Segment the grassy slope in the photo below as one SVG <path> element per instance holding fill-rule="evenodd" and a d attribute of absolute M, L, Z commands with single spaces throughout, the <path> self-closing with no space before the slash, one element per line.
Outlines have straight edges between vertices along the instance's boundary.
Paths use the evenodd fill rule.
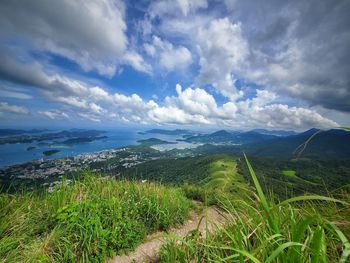
<path fill-rule="evenodd" d="M 301 178 L 296 175 L 296 171 L 292 170 L 283 170 L 282 173 L 284 175 L 291 178 L 298 180 L 300 180 L 300 181 L 308 184 L 317 185 L 317 184 Z"/>
<path fill-rule="evenodd" d="M 64 183 L 52 193 L 42 192 L 25 192 L 14 195 L 6 194 L 0 194 L 0 262 L 51 262 L 90 261 L 101 262 L 105 258 L 111 256 L 116 252 L 120 253 L 132 249 L 140 243 L 148 232 L 160 229 L 167 229 L 172 225 L 183 222 L 189 212 L 189 202 L 179 189 L 166 187 L 151 183 L 139 183 L 92 177 L 88 175 L 83 180 L 75 181 L 67 187 Z"/>
<path fill-rule="evenodd" d="M 237 196 L 241 198 L 231 198 L 229 202 L 216 202 L 229 212 L 229 224 L 216 233 L 208 235 L 204 238 L 193 233 L 181 241 L 174 239 L 165 244 L 161 250 L 161 262 L 257 262 L 346 262 L 350 252 L 350 245 L 346 236 L 350 234 L 349 224 L 350 220 L 349 195 L 345 192 L 341 199 L 348 203 L 339 203 L 329 197 L 311 196 L 303 196 L 299 199 L 290 199 L 278 204 L 274 203 L 273 199 L 266 197 L 253 170 L 249 168 L 256 193 L 252 195 L 250 189 L 241 187 Z M 214 166 L 211 187 L 215 188 L 215 182 L 219 183 L 216 188 L 230 191 L 226 182 L 230 181 L 233 188 L 235 168 L 230 162 L 217 162 Z M 230 179 L 226 181 L 227 175 L 221 169 L 225 167 L 232 169 Z M 217 168 L 219 168 L 219 178 L 225 178 L 225 184 L 221 179 L 216 182 Z"/>
<path fill-rule="evenodd" d="M 151 161 L 141 164 L 126 170 L 122 172 L 121 176 L 127 179 L 146 180 L 156 181 L 165 184 L 176 185 L 180 185 L 186 183 L 192 184 L 196 184 L 202 181 L 209 175 L 210 171 L 210 165 L 217 160 L 219 160 L 225 157 L 225 155 L 207 155 L 205 156 L 189 157 L 183 158 L 173 159 L 163 159 Z"/>
<path fill-rule="evenodd" d="M 226 155 L 220 155 L 219 157 L 212 160 L 208 167 L 208 172 L 206 177 L 202 180 L 194 184 L 186 184 L 182 186 L 185 192 L 187 197 L 198 200 L 204 202 L 209 205 L 217 204 L 232 199 L 239 198 L 242 189 L 247 189 L 248 186 L 243 177 L 237 170 L 237 158 L 232 156 Z"/>
<path fill-rule="evenodd" d="M 296 172 L 293 170 L 283 170 L 282 173 L 283 175 L 293 178 L 299 178 L 296 176 Z"/>
<path fill-rule="evenodd" d="M 349 206 L 323 201 L 311 201 L 284 203 L 276 205 L 273 198 L 266 198 L 259 187 L 263 177 L 250 181 L 258 190 L 256 194 L 242 174 L 242 162 L 234 157 L 226 155 L 217 155 L 171 160 L 161 160 L 147 163 L 132 170 L 124 177 L 161 181 L 165 183 L 181 185 L 187 197 L 223 207 L 230 213 L 228 226 L 217 233 L 204 238 L 193 233 L 182 242 L 170 242 L 161 250 L 161 261 L 166 262 L 188 262 L 194 259 L 199 262 L 218 261 L 245 262 L 249 259 L 253 262 L 320 262 L 336 262 L 341 257 L 344 250 L 346 235 L 350 235 L 350 213 Z M 149 183 L 143 184 L 124 181 L 118 182 L 111 180 L 93 179 L 88 177 L 87 181 L 77 182 L 50 195 L 30 194 L 12 196 L 4 194 L 0 196 L 0 216 L 5 219 L 0 222 L 0 258 L 9 261 L 68 261 L 73 259 L 101 261 L 105 256 L 109 256 L 115 251 L 129 250 L 141 242 L 147 232 L 157 229 L 165 229 L 172 224 L 181 223 L 188 212 L 189 204 L 182 191 L 171 187 L 165 187 Z M 344 192 L 343 199 L 349 202 L 349 195 Z M 293 169 L 277 169 L 281 177 L 281 171 Z M 345 234 L 339 232 L 339 227 Z"/>

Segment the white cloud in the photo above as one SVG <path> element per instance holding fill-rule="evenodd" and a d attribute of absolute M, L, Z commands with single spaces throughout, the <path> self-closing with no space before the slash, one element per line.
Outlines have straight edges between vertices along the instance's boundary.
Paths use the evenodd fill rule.
<path fill-rule="evenodd" d="M 148 43 L 144 44 L 144 48 L 147 54 L 153 58 L 156 58 L 159 62 L 160 67 L 164 69 L 169 72 L 171 71 L 182 70 L 186 69 L 193 62 L 191 53 L 186 47 L 179 45 L 180 46 L 175 46 L 168 41 L 164 40 L 157 36 L 153 36 L 152 43 Z"/>
<path fill-rule="evenodd" d="M 174 106 L 182 109 L 190 114 L 195 115 L 200 115 L 206 117 L 217 116 L 219 111 L 215 100 L 213 96 L 207 93 L 205 90 L 197 88 L 193 89 L 194 88 L 188 88 L 183 91 L 181 86 L 178 83 L 176 86 L 177 97 L 166 97 L 165 101 L 167 105 Z"/>
<path fill-rule="evenodd" d="M 191 11 L 195 11 L 198 9 L 208 8 L 208 4 L 206 0 L 177 0 L 178 4 L 181 10 L 183 15 L 187 16 Z"/>
<path fill-rule="evenodd" d="M 58 119 L 70 119 L 69 115 L 66 113 L 60 110 L 49 110 L 47 111 L 38 111 L 38 113 L 47 117 L 48 118 L 53 120 Z"/>
<path fill-rule="evenodd" d="M 95 122 L 101 122 L 101 119 L 96 116 L 92 114 L 84 113 L 78 113 L 79 116 L 90 121 Z"/>
<path fill-rule="evenodd" d="M 176 85 L 177 96 L 169 97 L 165 98 L 165 105 L 161 107 L 157 105 L 149 111 L 149 115 L 152 120 L 158 123 L 183 124 L 203 124 L 217 126 L 226 126 L 236 128 L 253 128 L 260 127 L 290 129 L 304 129 L 310 127 L 318 127 L 325 128 L 334 127 L 339 124 L 326 118 L 314 111 L 309 109 L 299 107 L 292 107 L 274 102 L 277 97 L 277 95 L 266 90 L 258 90 L 257 94 L 254 98 L 245 100 L 238 102 L 228 102 L 218 106 L 213 96 L 202 89 L 196 88 L 188 88 L 183 91 L 181 85 Z"/>
<path fill-rule="evenodd" d="M 202 85 L 205 84 L 211 84 L 223 95 L 233 101 L 234 101 L 244 94 L 235 87 L 235 80 L 249 53 L 249 49 L 247 41 L 242 37 L 241 26 L 240 24 L 231 23 L 228 18 L 213 20 L 208 27 L 201 27 L 198 32 L 197 41 L 200 58 L 199 62 L 200 68 L 200 72 L 198 78 L 198 83 Z"/>
<path fill-rule="evenodd" d="M 30 111 L 26 108 L 22 106 L 13 105 L 9 104 L 6 102 L 0 102 L 0 112 L 5 112 L 19 114 L 28 114 L 29 112 Z"/>
<path fill-rule="evenodd" d="M 1 91 L 0 89 L 0 97 L 14 98 L 17 99 L 26 100 L 34 98 L 32 96 L 22 92 L 9 90 L 2 89 Z"/>
<path fill-rule="evenodd" d="M 95 70 L 104 75 L 113 76 L 119 64 L 129 64 L 137 70 L 149 73 L 149 69 L 139 54 L 129 51 L 129 42 L 126 34 L 127 26 L 124 20 L 125 7 L 122 1 L 116 0 L 99 0 L 55 1 L 37 0 L 24 2 L 8 1 L 1 4 L 0 15 L 0 34 L 5 39 L 10 39 L 14 36 L 28 43 L 34 50 L 47 51 L 67 58 L 77 63 L 86 71 Z"/>
<path fill-rule="evenodd" d="M 146 74 L 150 74 L 152 73 L 152 69 L 151 65 L 150 65 L 144 61 L 143 57 L 137 53 L 133 51 L 134 52 L 128 51 L 130 52 L 125 53 L 123 57 L 123 61 L 127 64 L 131 65 L 132 67 L 141 72 L 148 73 Z"/>
<path fill-rule="evenodd" d="M 144 46 L 144 48 L 146 52 L 149 56 L 154 57 L 156 56 L 156 50 L 155 46 L 151 45 L 153 44 L 145 43 Z"/>
<path fill-rule="evenodd" d="M 151 120 L 157 123 L 164 124 L 210 124 L 210 122 L 201 115 L 197 114 L 191 114 L 187 113 L 183 110 L 172 106 L 167 106 L 169 107 L 157 107 L 151 110 L 148 114 Z"/>
<path fill-rule="evenodd" d="M 71 113 L 89 121 L 98 122 L 119 121 L 149 124 L 153 123 L 162 124 L 197 124 L 219 126 L 226 126 L 236 128 L 250 128 L 259 127 L 299 129 L 308 128 L 312 126 L 319 127 L 330 127 L 338 124 L 322 116 L 313 110 L 300 107 L 292 107 L 275 102 L 277 98 L 276 93 L 266 90 L 257 90 L 256 96 L 248 99 L 236 101 L 232 100 L 219 105 L 212 94 L 201 88 L 190 87 L 183 89 L 180 85 L 176 85 L 176 96 L 168 96 L 162 101 L 156 102 L 152 100 L 146 101 L 137 94 L 127 95 L 119 93 L 112 93 L 103 87 L 90 84 L 81 80 L 76 80 L 66 76 L 57 74 L 51 75 L 44 71 L 38 63 L 26 64 L 15 62 L 7 58 L 5 64 L 0 64 L 0 72 L 6 80 L 16 80 L 27 88 L 37 87 L 45 99 L 64 104 Z M 8 111 L 23 113 L 29 112 L 24 108 L 2 103 L 1 108 Z M 42 110 L 40 113 L 50 118 L 64 116 L 62 113 Z"/>
<path fill-rule="evenodd" d="M 192 13 L 195 12 L 200 9 L 205 9 L 209 6 L 206 0 L 162 0 L 160 1 L 156 1 L 151 4 L 150 8 L 149 13 L 152 18 L 173 15 L 178 15 L 187 16 Z"/>

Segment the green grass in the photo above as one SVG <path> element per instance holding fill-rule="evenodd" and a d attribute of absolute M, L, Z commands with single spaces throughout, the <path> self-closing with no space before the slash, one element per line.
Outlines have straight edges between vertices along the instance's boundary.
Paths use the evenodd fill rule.
<path fill-rule="evenodd" d="M 156 230 L 165 230 L 174 225 L 182 223 L 188 215 L 191 203 L 187 198 L 200 200 L 209 205 L 214 204 L 221 208 L 227 218 L 227 224 L 223 227 L 218 227 L 216 232 L 203 237 L 196 230 L 183 239 L 173 238 L 161 248 L 160 262 L 277 262 L 281 263 L 298 262 L 348 262 L 350 251 L 350 208 L 349 203 L 350 197 L 344 186 L 335 192 L 338 199 L 334 199 L 330 194 L 326 196 L 310 195 L 298 196 L 282 201 L 262 188 L 261 183 L 264 177 L 257 177 L 247 158 L 246 165 L 250 178 L 250 186 L 246 176 L 242 174 L 242 163 L 235 157 L 222 155 L 214 158 L 194 158 L 204 175 L 196 174 L 200 179 L 198 183 L 185 184 L 180 188 L 161 185 L 157 183 L 139 183 L 132 181 L 118 181 L 88 174 L 68 185 L 65 180 L 51 193 L 44 191 L 25 191 L 14 194 L 0 194 L 0 262 L 102 262 L 115 253 L 126 253 L 142 242 L 147 234 Z M 297 175 L 293 169 L 283 171 L 284 176 L 290 177 L 293 182 L 306 184 Z M 186 169 L 180 169 L 184 173 L 195 165 L 182 159 L 176 163 L 187 164 Z M 274 173 L 281 176 L 280 170 Z M 190 177 L 182 174 L 182 178 Z M 176 175 L 175 171 L 170 176 Z"/>
<path fill-rule="evenodd" d="M 301 196 L 288 199 L 282 202 L 275 202 L 273 198 L 268 198 L 263 191 L 252 167 L 246 158 L 247 165 L 255 188 L 255 194 L 243 194 L 243 188 L 241 198 L 232 199 L 230 203 L 223 203 L 222 207 L 227 213 L 227 224 L 223 227 L 218 227 L 217 231 L 204 237 L 194 232 L 183 240 L 172 239 L 162 247 L 160 255 L 162 262 L 278 262 L 349 262 L 350 246 L 348 239 L 349 232 L 347 227 L 350 221 L 349 195 L 345 193 L 341 201 L 331 197 L 319 196 Z"/>
<path fill-rule="evenodd" d="M 7 194 L 0 194 L 0 262 L 101 262 L 117 253 L 121 253 L 129 251 L 136 247 L 145 237 L 147 233 L 157 230 L 165 230 L 175 224 L 181 224 L 188 215 L 190 204 L 180 189 L 161 186 L 153 183 L 140 183 L 108 179 L 85 174 L 85 178 L 74 182 L 68 185 L 63 181 L 53 193 L 43 192 L 22 192 L 15 195 Z"/>
<path fill-rule="evenodd" d="M 241 193 L 241 189 L 247 189 L 248 186 L 243 177 L 238 173 L 237 168 L 237 161 L 235 157 L 229 156 L 221 156 L 221 158 L 212 162 L 209 167 L 208 176 L 203 180 L 197 184 L 190 185 L 186 184 L 182 187 L 184 190 L 188 198 L 195 199 L 203 202 L 208 205 L 219 204 L 227 201 L 233 199 L 238 198 Z"/>
<path fill-rule="evenodd" d="M 298 180 L 302 182 L 314 185 L 318 185 L 315 183 L 301 178 L 296 175 L 296 171 L 292 170 L 284 170 L 283 169 L 282 174 L 290 178 Z"/>
<path fill-rule="evenodd" d="M 283 175 L 293 178 L 300 178 L 296 176 L 296 172 L 293 170 L 283 170 L 282 173 Z"/>

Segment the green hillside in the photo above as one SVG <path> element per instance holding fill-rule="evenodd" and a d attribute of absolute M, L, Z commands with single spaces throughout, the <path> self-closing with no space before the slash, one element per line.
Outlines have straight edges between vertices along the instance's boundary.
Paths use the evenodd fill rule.
<path fill-rule="evenodd" d="M 0 194 L 0 262 L 100 262 L 116 253 L 123 253 L 131 250 L 141 243 L 147 233 L 157 230 L 165 230 L 176 224 L 181 224 L 188 215 L 190 204 L 180 189 L 166 187 L 151 183 L 140 183 L 121 181 L 85 174 L 85 178 L 67 185 L 65 180 L 50 192 L 26 192 L 14 194 Z"/>
<path fill-rule="evenodd" d="M 200 235 L 195 231 L 184 238 L 170 236 L 160 251 L 159 262 L 347 262 L 350 252 L 349 240 L 350 236 L 350 196 L 346 187 L 338 188 L 339 183 L 329 180 L 329 187 L 335 192 L 321 190 L 321 185 L 315 182 L 325 175 L 317 172 L 326 165 L 321 161 L 307 159 L 303 160 L 277 161 L 264 158 L 251 158 L 254 170 L 248 161 L 238 156 L 220 154 L 181 158 L 172 158 L 149 161 L 123 171 L 117 178 L 98 174 L 80 173 L 75 181 L 64 180 L 49 189 L 23 190 L 14 194 L 4 193 L 0 195 L 0 260 L 4 262 L 101 262 L 114 255 L 127 253 L 133 250 L 144 241 L 148 234 L 158 230 L 166 230 L 175 225 L 180 226 L 188 216 L 194 200 L 198 206 L 215 206 L 226 218 L 226 224 L 205 236 Z M 334 168 L 334 177 L 347 182 L 342 171 L 348 171 L 346 163 L 330 163 L 329 169 Z"/>
<path fill-rule="evenodd" d="M 344 193 L 340 199 L 335 199 L 329 196 L 307 195 L 292 198 L 279 202 L 263 193 L 259 180 L 249 162 L 247 161 L 248 168 L 254 187 L 253 193 L 249 188 L 240 188 L 240 198 L 231 198 L 229 202 L 219 202 L 218 204 L 226 214 L 227 224 L 223 227 L 218 226 L 217 231 L 211 232 L 204 237 L 195 231 L 183 239 L 174 238 L 169 240 L 162 248 L 160 254 L 160 262 L 167 262 L 265 262 L 348 262 L 350 251 L 349 236 L 350 232 L 349 225 L 350 216 L 349 203 L 349 194 Z M 227 184 L 222 185 L 222 180 L 218 180 L 218 189 L 226 189 Z M 227 178 L 221 170 L 220 179 Z M 230 176 L 232 180 L 230 185 L 234 188 L 234 177 Z M 214 174 L 213 183 L 217 179 Z"/>

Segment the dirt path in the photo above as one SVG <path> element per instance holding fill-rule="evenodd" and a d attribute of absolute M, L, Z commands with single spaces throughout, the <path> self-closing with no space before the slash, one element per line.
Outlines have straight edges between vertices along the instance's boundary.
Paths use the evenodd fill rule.
<path fill-rule="evenodd" d="M 157 232 L 148 236 L 145 242 L 143 243 L 132 252 L 127 255 L 117 256 L 109 260 L 108 263 L 118 263 L 141 262 L 156 262 L 158 259 L 158 254 L 161 247 L 166 241 L 166 237 L 164 237 L 165 232 Z M 214 222 L 224 225 L 225 219 L 215 208 L 210 207 L 203 210 L 202 214 L 197 214 L 192 211 L 191 214 L 191 218 L 178 228 L 171 229 L 166 233 L 174 234 L 181 237 L 185 237 L 189 232 L 197 228 L 200 222 L 199 229 L 203 236 L 205 236 L 207 228 L 209 232 L 215 231 L 216 226 Z M 204 218 L 201 222 L 201 219 L 204 215 Z"/>

